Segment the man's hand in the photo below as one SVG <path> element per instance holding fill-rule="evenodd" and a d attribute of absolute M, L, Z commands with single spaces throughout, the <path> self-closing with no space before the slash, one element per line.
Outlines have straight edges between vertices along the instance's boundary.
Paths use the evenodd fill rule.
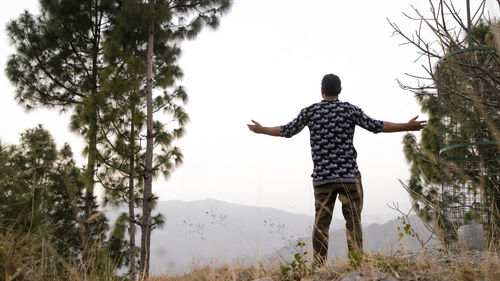
<path fill-rule="evenodd" d="M 418 115 L 413 118 L 407 123 L 407 131 L 418 131 L 424 128 L 426 125 L 427 120 L 421 121 L 417 121 Z"/>
<path fill-rule="evenodd" d="M 426 126 L 426 120 L 424 121 L 417 121 L 418 116 L 416 116 L 406 123 L 394 123 L 386 121 L 383 121 L 383 127 L 382 132 L 392 132 L 411 131 L 418 131 L 422 129 Z"/>
<path fill-rule="evenodd" d="M 259 123 L 253 120 L 250 120 L 255 124 L 247 124 L 248 128 L 253 132 L 259 134 L 264 134 L 272 136 L 280 136 L 280 126 L 270 127 L 264 127 Z"/>
<path fill-rule="evenodd" d="M 263 130 L 263 128 L 261 124 L 256 121 L 252 120 L 251 121 L 255 124 L 247 124 L 248 128 L 253 132 L 259 134 L 261 134 Z"/>

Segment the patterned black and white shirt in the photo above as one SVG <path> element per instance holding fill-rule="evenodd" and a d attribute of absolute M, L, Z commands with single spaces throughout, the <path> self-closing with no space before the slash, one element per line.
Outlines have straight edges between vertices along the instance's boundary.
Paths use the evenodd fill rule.
<path fill-rule="evenodd" d="M 324 100 L 303 109 L 299 114 L 298 117 L 289 123 L 280 127 L 280 133 L 282 137 L 291 137 L 298 133 L 306 126 L 309 127 L 312 158 L 314 165 L 314 169 L 312 175 L 314 187 L 325 184 L 343 182 L 347 183 L 354 182 L 359 172 L 356 160 L 357 153 L 353 145 L 353 138 L 356 124 L 357 125 L 376 134 L 382 131 L 383 121 L 373 119 L 369 117 L 358 107 L 349 103 L 336 100 Z"/>

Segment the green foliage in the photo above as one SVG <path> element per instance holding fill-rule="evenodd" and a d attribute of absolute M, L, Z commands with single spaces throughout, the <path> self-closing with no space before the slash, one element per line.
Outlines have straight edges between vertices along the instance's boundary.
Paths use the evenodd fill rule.
<path fill-rule="evenodd" d="M 404 248 L 404 244 L 403 240 L 405 236 L 411 237 L 415 237 L 415 233 L 411 226 L 410 222 L 404 217 L 401 216 L 397 218 L 401 221 L 403 227 L 399 226 L 397 227 L 398 235 L 399 246 L 402 251 Z"/>
<path fill-rule="evenodd" d="M 81 239 L 82 195 L 84 187 L 81 169 L 76 166 L 70 147 L 67 143 L 58 151 L 52 136 L 40 125 L 35 128 L 26 130 L 21 136 L 20 145 L 0 146 L 0 196 L 0 227 L 3 231 L 2 243 L 14 243 L 17 238 L 27 243 L 18 245 L 9 245 L 11 251 L 22 251 L 18 254 L 24 258 L 31 255 L 32 259 L 28 262 L 30 267 L 39 260 L 45 260 L 52 273 L 56 271 L 63 275 L 68 273 L 65 264 L 79 265 L 82 253 L 82 243 Z M 93 219 L 95 226 L 90 236 L 99 244 L 94 246 L 92 256 L 92 264 L 106 265 L 110 271 L 109 265 L 114 264 L 113 272 L 123 264 L 124 233 L 117 230 L 118 224 L 108 239 L 109 226 L 105 215 L 96 215 Z M 104 274 L 100 271 L 102 266 L 96 266 L 94 274 Z"/>
<path fill-rule="evenodd" d="M 367 260 L 365 256 L 363 251 L 350 251 L 348 252 L 349 262 L 350 266 L 355 269 L 359 268 L 363 262 L 364 262 Z"/>
<path fill-rule="evenodd" d="M 40 234 L 46 234 L 50 241 L 63 257 L 76 257 L 81 246 L 79 231 L 77 227 L 79 210 L 83 186 L 80 169 L 75 166 L 70 147 L 66 144 L 61 150 L 57 150 L 54 141 L 50 135 L 41 125 L 33 129 L 29 129 L 21 135 L 21 142 L 19 146 L 2 147 L 0 172 L 3 176 L 0 182 L 0 201 L 5 203 L 0 205 L 0 222 L 4 227 L 11 226 L 18 233 L 32 232 Z"/>
<path fill-rule="evenodd" d="M 19 18 L 11 21 L 7 27 L 8 36 L 16 52 L 9 57 L 6 69 L 7 76 L 16 87 L 16 100 L 21 104 L 29 108 L 41 106 L 56 107 L 63 111 L 70 109 L 77 105 L 84 105 L 90 101 L 89 97 L 96 93 L 98 84 L 97 69 L 103 66 L 98 54 L 102 31 L 106 26 L 102 19 L 112 10 L 112 1 L 94 1 L 90 0 L 80 1 L 62 1 L 40 0 L 41 14 L 36 17 L 28 12 L 23 13 Z"/>
<path fill-rule="evenodd" d="M 392 274 L 400 274 L 407 270 L 409 266 L 408 261 L 392 256 L 388 256 L 376 255 L 370 258 L 375 261 L 375 266 L 382 271 L 385 272 Z"/>
<path fill-rule="evenodd" d="M 408 223 L 403 222 L 403 228 L 399 227 L 398 228 L 398 233 L 399 239 L 401 239 L 403 238 L 405 234 L 413 237 L 414 235 L 411 230 L 411 225 Z"/>
<path fill-rule="evenodd" d="M 306 246 L 302 239 L 298 239 L 296 246 L 298 248 L 298 252 L 294 254 L 294 258 L 291 262 L 286 265 L 281 265 L 281 275 L 279 279 L 289 281 L 298 281 L 314 272 L 316 266 L 312 265 L 309 265 L 306 256 L 307 252 L 302 249 Z"/>
<path fill-rule="evenodd" d="M 414 202 L 414 207 L 417 213 L 425 221 L 432 221 L 433 217 L 437 215 L 434 211 L 434 206 L 440 202 L 439 192 L 443 179 L 443 175 L 440 164 L 439 152 L 440 148 L 439 137 L 439 130 L 438 107 L 437 96 L 432 94 L 423 93 L 416 95 L 417 99 L 422 108 L 422 111 L 428 115 L 427 125 L 421 132 L 421 139 L 419 143 L 414 134 L 409 133 L 404 136 L 403 141 L 403 150 L 407 160 L 409 162 L 411 175 L 408 185 L 410 191 L 410 195 Z M 421 203 L 428 202 L 428 204 Z"/>

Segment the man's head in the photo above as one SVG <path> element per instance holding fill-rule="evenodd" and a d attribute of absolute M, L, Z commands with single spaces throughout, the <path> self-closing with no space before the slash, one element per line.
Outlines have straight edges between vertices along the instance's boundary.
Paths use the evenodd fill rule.
<path fill-rule="evenodd" d="M 338 76 L 333 74 L 328 74 L 323 77 L 321 84 L 322 88 L 322 94 L 325 96 L 338 96 L 338 95 L 341 91 L 341 82 Z"/>

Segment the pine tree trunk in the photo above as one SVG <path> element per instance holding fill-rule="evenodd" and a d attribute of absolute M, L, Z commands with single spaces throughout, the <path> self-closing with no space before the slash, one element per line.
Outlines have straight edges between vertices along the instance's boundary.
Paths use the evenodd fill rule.
<path fill-rule="evenodd" d="M 135 159 L 135 134 L 133 120 L 134 115 L 132 111 L 132 118 L 130 136 L 130 156 L 129 163 L 130 167 L 129 174 L 129 188 L 128 192 L 129 202 L 129 249 L 130 258 L 129 267 L 130 273 L 129 277 L 131 281 L 136 281 L 136 266 L 135 253 L 136 249 L 135 240 L 135 228 L 134 197 L 134 193 Z"/>
<path fill-rule="evenodd" d="M 148 33 L 149 33 L 147 55 L 147 83 L 146 87 L 147 93 L 147 133 L 146 156 L 146 162 L 144 174 L 145 181 L 144 185 L 143 202 L 142 222 L 141 245 L 141 280 L 147 279 L 149 275 L 150 253 L 151 220 L 152 200 L 152 181 L 153 145 L 154 134 L 153 129 L 153 122 L 152 79 L 152 64 L 153 54 L 154 32 L 154 15 L 150 21 Z M 149 3 L 153 9 L 154 4 L 154 0 L 149 0 Z"/>
<path fill-rule="evenodd" d="M 94 182 L 97 154 L 97 133 L 98 129 L 97 118 L 98 111 L 97 106 L 98 76 L 98 60 L 100 44 L 100 27 L 98 23 L 99 11 L 96 7 L 94 14 L 96 23 L 93 32 L 94 39 L 92 43 L 93 44 L 92 53 L 92 71 L 91 75 L 92 87 L 87 106 L 88 106 L 87 112 L 89 121 L 88 138 L 88 156 L 87 169 L 85 175 L 85 193 L 84 214 L 82 239 L 83 253 L 83 259 L 84 271 L 87 272 L 90 270 L 90 256 L 92 245 L 92 224 L 91 217 L 96 206 L 94 200 Z"/>
<path fill-rule="evenodd" d="M 92 224 L 91 217 L 95 206 L 94 201 L 94 196 L 93 192 L 94 188 L 94 179 L 97 149 L 96 145 L 97 131 L 96 104 L 91 96 L 90 109 L 90 119 L 88 135 L 88 156 L 87 169 L 85 175 L 85 186 L 86 190 L 85 193 L 84 212 L 83 227 L 83 235 L 82 239 L 83 247 L 83 263 L 86 270 L 88 269 L 90 258 L 90 253 L 92 245 L 91 237 L 92 231 Z"/>

